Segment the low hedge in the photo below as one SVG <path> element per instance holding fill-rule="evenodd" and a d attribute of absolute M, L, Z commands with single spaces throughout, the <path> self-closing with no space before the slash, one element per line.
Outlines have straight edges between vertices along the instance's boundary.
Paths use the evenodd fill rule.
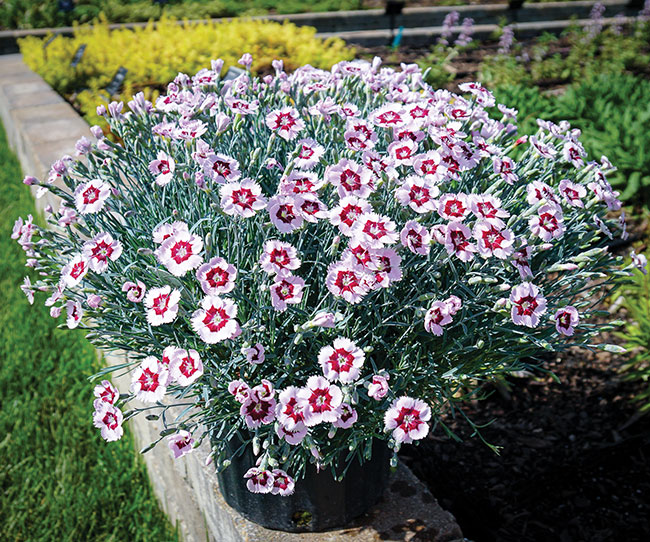
<path fill-rule="evenodd" d="M 145 28 L 110 30 L 107 19 L 102 18 L 93 26 L 78 26 L 72 38 L 57 37 L 45 47 L 48 38 L 27 37 L 18 42 L 26 63 L 39 74 L 56 90 L 75 104 L 90 123 L 101 123 L 94 111 L 97 104 L 111 100 L 104 90 L 120 66 L 128 70 L 121 95 L 112 98 L 126 101 L 137 91 L 144 91 L 147 98 L 152 99 L 180 72 L 195 73 L 202 68 L 209 68 L 211 59 L 221 58 L 225 61 L 224 71 L 235 64 L 244 52 L 252 53 L 254 60 L 250 70 L 257 74 L 272 71 L 271 62 L 274 58 L 282 59 L 288 71 L 306 63 L 321 68 L 328 68 L 337 62 L 354 58 L 355 50 L 346 46 L 344 41 L 337 38 L 322 40 L 315 37 L 316 30 L 311 27 L 266 21 L 237 19 L 219 22 L 177 24 L 177 19 L 164 18 L 156 24 L 150 23 Z M 77 67 L 70 66 L 75 53 L 82 44 L 87 46 Z"/>

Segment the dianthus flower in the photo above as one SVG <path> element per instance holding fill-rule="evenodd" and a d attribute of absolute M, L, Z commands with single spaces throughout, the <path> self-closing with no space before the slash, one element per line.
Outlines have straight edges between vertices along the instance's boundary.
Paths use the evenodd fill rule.
<path fill-rule="evenodd" d="M 424 438 L 429 433 L 429 426 L 427 422 L 431 419 L 431 409 L 424 401 L 408 397 L 401 397 L 394 401 L 384 415 L 384 425 L 386 431 L 392 431 L 392 436 L 398 444 L 407 443 Z"/>
<path fill-rule="evenodd" d="M 170 358 L 169 369 L 170 377 L 181 386 L 188 386 L 197 380 L 202 376 L 204 370 L 202 361 L 199 354 L 196 350 L 190 349 L 175 348 Z"/>
<path fill-rule="evenodd" d="M 555 322 L 558 333 L 568 336 L 572 336 L 575 331 L 574 326 L 577 325 L 580 319 L 579 314 L 576 308 L 572 306 L 568 306 L 558 310 L 555 314 L 553 318 Z"/>
<path fill-rule="evenodd" d="M 241 329 L 237 320 L 237 307 L 232 300 L 216 296 L 208 295 L 201 301 L 201 308 L 195 311 L 192 315 L 191 319 L 192 327 L 204 342 L 212 344 L 237 337 L 241 333 Z"/>
<path fill-rule="evenodd" d="M 298 403 L 302 409 L 305 425 L 308 427 L 314 426 L 324 422 L 333 422 L 338 419 L 340 410 L 339 408 L 342 402 L 342 393 L 339 387 L 330 383 L 328 380 L 323 377 L 314 375 L 308 378 L 306 386 L 298 391 Z"/>
<path fill-rule="evenodd" d="M 290 244 L 285 242 L 274 240 L 268 240 L 264 245 L 263 253 L 260 259 L 260 267 L 268 274 L 290 273 L 300 267 L 301 262 L 297 255 L 297 250 Z"/>
<path fill-rule="evenodd" d="M 230 264 L 222 258 L 218 257 L 214 257 L 199 267 L 196 272 L 196 276 L 204 293 L 208 295 L 216 295 L 229 293 L 234 289 L 237 276 L 237 270 L 234 265 Z"/>
<path fill-rule="evenodd" d="M 132 381 L 130 389 L 138 400 L 148 403 L 155 403 L 161 401 L 166 392 L 166 385 L 168 381 L 168 370 L 154 356 L 148 356 L 134 372 L 132 376 Z"/>
<path fill-rule="evenodd" d="M 74 191 L 75 204 L 77 211 L 81 214 L 89 214 L 96 213 L 102 210 L 107 199 L 110 194 L 110 187 L 100 179 L 94 179 L 78 186 Z"/>
<path fill-rule="evenodd" d="M 360 374 L 360 370 L 364 363 L 365 359 L 365 354 L 355 343 L 345 338 L 340 337 L 335 339 L 332 346 L 326 346 L 321 349 L 318 357 L 318 361 L 323 371 L 324 376 L 331 381 L 339 381 L 342 383 L 349 383 L 358 379 Z"/>
<path fill-rule="evenodd" d="M 546 312 L 547 306 L 546 299 L 541 295 L 538 287 L 529 282 L 524 282 L 512 289 L 510 295 L 510 300 L 512 304 L 511 314 L 512 320 L 515 324 L 533 328 L 539 324 L 540 316 Z"/>
<path fill-rule="evenodd" d="M 180 430 L 179 432 L 168 437 L 168 445 L 173 454 L 175 459 L 177 459 L 186 455 L 193 451 L 194 440 L 189 432 L 185 430 Z"/>
<path fill-rule="evenodd" d="M 261 187 L 255 182 L 249 179 L 243 179 L 245 180 L 232 182 L 222 185 L 220 192 L 222 210 L 227 214 L 233 216 L 237 215 L 246 218 L 252 217 L 256 212 L 265 208 L 267 204 L 266 200 L 262 194 Z"/>
<path fill-rule="evenodd" d="M 173 179 L 175 168 L 175 163 L 172 157 L 163 151 L 159 151 L 156 160 L 154 160 L 149 163 L 149 171 L 155 176 L 155 183 L 160 186 L 165 186 Z"/>

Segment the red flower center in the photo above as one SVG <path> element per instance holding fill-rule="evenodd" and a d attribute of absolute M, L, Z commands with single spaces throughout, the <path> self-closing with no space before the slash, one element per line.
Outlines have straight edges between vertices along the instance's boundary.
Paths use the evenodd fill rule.
<path fill-rule="evenodd" d="M 213 267 L 206 273 L 205 277 L 205 281 L 209 284 L 211 288 L 216 288 L 225 286 L 228 282 L 229 273 L 220 267 Z"/>
<path fill-rule="evenodd" d="M 226 312 L 223 308 L 218 308 L 213 306 L 205 311 L 205 315 L 203 319 L 203 324 L 212 332 L 217 332 L 221 330 L 227 323 L 230 319 Z"/>
<path fill-rule="evenodd" d="M 93 186 L 89 186 L 82 194 L 83 198 L 83 203 L 87 205 L 97 202 L 99 198 L 100 193 L 98 189 Z"/>

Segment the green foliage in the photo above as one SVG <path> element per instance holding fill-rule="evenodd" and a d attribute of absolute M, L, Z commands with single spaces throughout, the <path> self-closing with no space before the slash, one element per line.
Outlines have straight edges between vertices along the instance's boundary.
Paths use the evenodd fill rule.
<path fill-rule="evenodd" d="M 521 133 L 532 134 L 537 130 L 536 119 L 542 118 L 556 122 L 567 120 L 576 128 L 582 129 L 583 134 L 581 140 L 590 155 L 596 157 L 606 155 L 619 170 L 607 178 L 616 189 L 622 192 L 621 197 L 626 202 L 650 205 L 650 114 L 650 81 L 634 76 L 622 74 L 618 75 L 601 75 L 568 87 L 565 93 L 559 96 L 546 96 L 538 89 L 520 85 L 496 88 L 495 95 L 500 102 L 519 109 L 519 128 Z"/>
<path fill-rule="evenodd" d="M 458 47 L 450 46 L 436 45 L 429 54 L 422 59 L 416 62 L 422 70 L 427 72 L 424 80 L 434 88 L 441 88 L 455 79 L 456 73 L 453 67 L 452 62 L 458 55 L 461 49 Z"/>
<path fill-rule="evenodd" d="M 277 0 L 171 0 L 162 6 L 151 0 L 77 0 L 72 11 L 65 13 L 58 9 L 56 0 L 47 0 L 43 2 L 35 0 L 5 0 L 0 3 L 0 28 L 37 28 L 62 26 L 90 22 L 103 13 L 109 22 L 114 23 L 141 22 L 159 19 L 163 16 L 189 20 L 222 17 L 261 15 L 269 13 L 289 14 L 293 13 L 333 11 L 364 8 L 362 0 L 313 0 L 309 2 L 298 0 L 285 0 L 281 2 Z"/>
<path fill-rule="evenodd" d="M 621 368 L 627 380 L 637 380 L 647 384 L 646 388 L 634 398 L 641 403 L 640 410 L 644 412 L 650 410 L 650 276 L 642 274 L 640 270 L 635 270 L 632 283 L 625 286 L 620 293 L 623 298 L 622 307 L 628 311 L 628 322 L 624 331 L 618 335 L 625 340 L 625 346 L 632 354 L 632 358 Z M 650 258 L 650 251 L 646 255 Z"/>
<path fill-rule="evenodd" d="M 17 160 L 9 150 L 4 132 L 0 126 L 0 239 L 0 395 L 0 521 L 3 529 L 2 539 L 9 542 L 38 541 L 66 542 L 151 541 L 177 540 L 177 536 L 160 510 L 148 482 L 142 461 L 135 451 L 132 437 L 128 432 L 120 442 L 107 445 L 92 426 L 92 387 L 85 377 L 99 368 L 96 352 L 80 332 L 60 331 L 42 304 L 45 294 L 37 294 L 36 306 L 30 306 L 18 287 L 26 270 L 21 249 L 10 237 L 13 221 L 17 216 L 35 212 L 29 189 L 20 183 L 21 173 Z"/>

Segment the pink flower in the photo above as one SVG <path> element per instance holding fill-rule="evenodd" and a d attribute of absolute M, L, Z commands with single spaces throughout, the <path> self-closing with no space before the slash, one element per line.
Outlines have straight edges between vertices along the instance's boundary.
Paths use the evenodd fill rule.
<path fill-rule="evenodd" d="M 282 179 L 278 189 L 278 194 L 287 195 L 315 195 L 317 191 L 323 186 L 324 181 L 320 180 L 316 174 L 312 172 L 307 172 L 295 170 Z"/>
<path fill-rule="evenodd" d="M 473 259 L 477 247 L 468 241 L 472 236 L 471 232 L 467 226 L 459 222 L 450 222 L 447 228 L 444 243 L 448 254 L 454 254 L 463 261 L 467 262 Z"/>
<path fill-rule="evenodd" d="M 96 410 L 99 410 L 102 402 L 114 405 L 119 398 L 119 392 L 108 380 L 104 380 L 98 385 L 94 387 L 93 394 L 97 398 L 94 404 Z"/>
<path fill-rule="evenodd" d="M 467 195 L 461 193 L 457 194 L 448 193 L 441 196 L 438 202 L 438 214 L 444 219 L 450 221 L 461 221 L 466 217 L 469 212 L 469 207 Z"/>
<path fill-rule="evenodd" d="M 30 278 L 27 275 L 24 279 L 23 285 L 19 286 L 27 298 L 28 302 L 32 305 L 34 301 L 34 290 L 32 286 Z"/>
<path fill-rule="evenodd" d="M 266 125 L 281 137 L 287 141 L 295 139 L 300 131 L 304 129 L 305 125 L 298 112 L 294 107 L 284 107 L 281 109 L 271 111 L 266 117 Z"/>
<path fill-rule="evenodd" d="M 543 202 L 551 206 L 559 206 L 559 201 L 553 188 L 544 182 L 538 181 L 533 181 L 527 185 L 527 200 L 529 204 L 533 205 L 539 202 Z"/>
<path fill-rule="evenodd" d="M 392 128 L 401 126 L 406 123 L 405 115 L 402 107 L 400 104 L 390 103 L 379 108 L 372 112 L 369 118 L 372 123 L 378 126 L 381 126 L 385 128 Z"/>
<path fill-rule="evenodd" d="M 188 386 L 197 380 L 203 375 L 204 369 L 199 353 L 195 350 L 189 349 L 176 348 L 171 356 L 169 364 L 169 369 L 170 377 L 183 387 Z"/>
<path fill-rule="evenodd" d="M 127 293 L 127 299 L 132 302 L 141 302 L 145 296 L 146 290 L 144 283 L 138 280 L 137 283 L 129 281 L 125 282 L 122 286 L 122 291 Z"/>
<path fill-rule="evenodd" d="M 94 294 L 88 294 L 86 298 L 86 303 L 89 308 L 93 309 L 97 309 L 102 303 L 102 297 L 98 295 Z"/>
<path fill-rule="evenodd" d="M 237 181 L 241 177 L 241 172 L 239 168 L 239 162 L 228 156 L 221 154 L 209 154 L 206 160 L 203 164 L 205 173 L 216 183 L 220 184 Z"/>
<path fill-rule="evenodd" d="M 381 287 L 388 288 L 392 282 L 400 281 L 402 279 L 401 258 L 396 251 L 390 248 L 372 250 L 370 253 L 370 260 L 367 265 L 368 270 L 373 274 L 376 281 Z"/>
<path fill-rule="evenodd" d="M 335 328 L 335 314 L 330 312 L 320 312 L 315 315 L 313 319 L 308 322 L 308 327 L 312 327 Z"/>
<path fill-rule="evenodd" d="M 437 336 L 442 336 L 444 329 L 442 328 L 452 322 L 453 320 L 450 314 L 449 306 L 446 302 L 436 301 L 431 304 L 431 305 L 425 315 L 424 326 L 427 331 Z"/>
<path fill-rule="evenodd" d="M 302 139 L 297 142 L 299 149 L 298 154 L 294 160 L 295 167 L 299 169 L 311 169 L 317 165 L 324 153 L 324 148 L 314 140 L 310 138 Z"/>
<path fill-rule="evenodd" d="M 93 422 L 94 426 L 101 429 L 101 437 L 108 442 L 119 440 L 123 434 L 123 429 L 122 425 L 123 421 L 123 416 L 121 411 L 110 403 L 103 402 L 93 415 Z"/>
<path fill-rule="evenodd" d="M 154 229 L 152 233 L 153 243 L 160 244 L 169 238 L 179 233 L 183 232 L 188 233 L 189 231 L 186 222 L 176 221 L 172 223 L 165 223 L 161 224 Z"/>
<path fill-rule="evenodd" d="M 197 278 L 204 293 L 208 295 L 216 295 L 229 293 L 234 289 L 237 276 L 237 270 L 234 265 L 230 264 L 222 258 L 215 257 L 210 260 L 199 267 L 196 273 Z"/>
<path fill-rule="evenodd" d="M 338 419 L 340 410 L 339 408 L 342 402 L 342 393 L 339 387 L 332 384 L 323 377 L 314 375 L 308 378 L 306 387 L 298 390 L 298 403 L 302 408 L 306 426 L 309 427 L 325 422 L 333 422 Z"/>
<path fill-rule="evenodd" d="M 279 469 L 275 469 L 272 471 L 273 479 L 273 486 L 271 492 L 273 495 L 288 496 L 293 494 L 295 489 L 295 483 L 293 478 L 288 475 L 285 471 Z"/>
<path fill-rule="evenodd" d="M 89 264 L 82 254 L 75 254 L 62 269 L 61 274 L 61 281 L 68 287 L 74 287 L 78 285 L 89 270 Z"/>
<path fill-rule="evenodd" d="M 294 429 L 289 429 L 285 426 L 281 424 L 276 424 L 276 433 L 280 438 L 284 439 L 287 443 L 291 445 L 295 445 L 300 444 L 307 434 L 308 432 L 308 428 L 302 422 L 298 422 L 293 428 Z"/>
<path fill-rule="evenodd" d="M 533 277 L 532 271 L 530 267 L 529 260 L 532 254 L 532 250 L 525 240 L 524 244 L 515 252 L 511 261 L 512 265 L 519 271 L 522 280 Z"/>
<path fill-rule="evenodd" d="M 533 234 L 538 235 L 544 242 L 549 242 L 553 239 L 561 238 L 565 230 L 563 220 L 563 216 L 561 210 L 555 207 L 548 205 L 544 205 L 538 209 L 538 215 L 532 217 L 529 221 L 529 227 Z"/>
<path fill-rule="evenodd" d="M 505 156 L 503 157 L 493 157 L 493 166 L 494 172 L 500 175 L 502 179 L 506 181 L 510 186 L 519 180 L 518 176 L 515 172 L 514 174 L 515 164 L 511 158 Z"/>
<path fill-rule="evenodd" d="M 301 262 L 297 255 L 297 251 L 291 244 L 275 240 L 269 240 L 265 242 L 262 255 L 260 259 L 260 266 L 267 274 L 289 274 L 300 267 Z"/>
<path fill-rule="evenodd" d="M 415 254 L 428 255 L 430 250 L 431 237 L 428 230 L 417 222 L 412 220 L 406 223 L 400 234 L 400 238 L 401 244 Z"/>
<path fill-rule="evenodd" d="M 244 53 L 240 59 L 239 58 L 238 63 L 246 68 L 250 68 L 251 64 L 252 66 L 253 59 L 252 55 L 249 53 Z"/>
<path fill-rule="evenodd" d="M 245 473 L 244 478 L 248 480 L 247 485 L 248 490 L 253 493 L 259 493 L 264 494 L 269 493 L 273 490 L 274 482 L 274 477 L 272 472 L 268 470 L 263 470 L 256 467 L 252 467 Z"/>
<path fill-rule="evenodd" d="M 359 216 L 365 213 L 371 212 L 371 207 L 369 202 L 365 199 L 354 196 L 348 196 L 341 199 L 336 207 L 332 208 L 329 212 L 329 217 L 330 223 L 338 227 L 342 234 L 348 236 L 352 236 L 354 224 Z"/>
<path fill-rule="evenodd" d="M 339 337 L 334 341 L 333 346 L 326 346 L 321 349 L 318 358 L 319 363 L 323 371 L 324 376 L 331 381 L 338 381 L 342 383 L 349 383 L 353 382 L 359 378 L 361 368 L 365 361 L 365 354 L 355 343 L 346 338 Z"/>
<path fill-rule="evenodd" d="M 206 296 L 202 301 L 201 308 L 194 312 L 191 319 L 192 327 L 205 343 L 212 344 L 237 337 L 241 333 L 241 329 L 236 319 L 237 313 L 237 306 L 229 299 L 216 296 Z"/>
<path fill-rule="evenodd" d="M 283 275 L 277 275 L 274 282 L 270 287 L 272 305 L 274 309 L 281 312 L 285 310 L 289 304 L 299 304 L 302 300 L 305 282 L 302 278 L 292 275 Z"/>
<path fill-rule="evenodd" d="M 347 429 L 351 427 L 358 419 L 358 415 L 355 409 L 347 403 L 342 403 L 340 407 L 340 411 L 339 418 L 333 422 L 333 426 L 339 428 L 343 429 Z"/>
<path fill-rule="evenodd" d="M 310 223 L 315 223 L 319 220 L 328 218 L 329 214 L 327 207 L 314 194 L 306 193 L 297 199 L 298 206 L 298 210 L 303 218 Z"/>
<path fill-rule="evenodd" d="M 114 261 L 118 259 L 122 252 L 122 246 L 119 241 L 113 240 L 112 236 L 108 233 L 100 233 L 91 240 L 85 243 L 82 249 L 83 255 L 88 262 L 91 269 L 98 273 L 104 273 L 108 268 L 109 260 Z"/>
<path fill-rule="evenodd" d="M 424 438 L 429 433 L 429 426 L 426 422 L 430 420 L 431 416 L 431 412 L 430 408 L 424 401 L 408 397 L 401 397 L 398 399 L 394 400 L 390 407 L 386 412 L 384 418 L 385 431 L 392 431 L 392 436 L 398 444 L 407 443 Z"/>
<path fill-rule="evenodd" d="M 538 287 L 529 282 L 524 282 L 512 289 L 510 295 L 510 300 L 512 304 L 511 315 L 512 319 L 515 324 L 533 328 L 539 324 L 540 316 L 546 312 L 547 307 L 546 300 L 539 292 Z"/>
<path fill-rule="evenodd" d="M 177 459 L 186 455 L 193 451 L 194 440 L 189 432 L 184 430 L 180 430 L 177 434 L 168 437 L 168 445 L 173 454 L 175 459 Z"/>
<path fill-rule="evenodd" d="M 299 388 L 293 386 L 289 386 L 279 394 L 276 414 L 278 420 L 285 430 L 294 430 L 299 424 L 303 424 L 304 418 L 302 407 L 298 400 L 298 394 Z"/>
<path fill-rule="evenodd" d="M 414 157 L 413 164 L 413 168 L 416 174 L 424 177 L 431 182 L 435 182 L 441 179 L 446 171 L 446 167 L 442 164 L 440 155 L 435 149 L 422 154 L 420 154 Z"/>
<path fill-rule="evenodd" d="M 559 190 L 563 197 L 564 197 L 568 204 L 575 207 L 584 208 L 584 204 L 582 200 L 586 195 L 586 189 L 583 185 L 574 183 L 567 179 L 562 179 L 559 184 Z"/>
<path fill-rule="evenodd" d="M 410 139 L 403 139 L 398 141 L 395 141 L 388 146 L 387 151 L 388 153 L 393 159 L 397 165 L 410 166 L 413 164 L 413 160 L 417 153 L 418 145 Z"/>
<path fill-rule="evenodd" d="M 356 196 L 362 198 L 366 198 L 372 193 L 371 178 L 371 172 L 364 166 L 348 159 L 344 159 L 332 166 L 328 166 L 325 172 L 325 180 L 337 188 L 339 197 L 343 198 L 347 196 Z"/>
<path fill-rule="evenodd" d="M 179 309 L 180 293 L 177 289 L 172 290 L 170 286 L 167 285 L 160 288 L 154 288 L 149 290 L 145 297 L 144 303 L 147 308 L 147 320 L 151 326 L 158 326 L 163 324 L 170 323 L 175 320 Z"/>
<path fill-rule="evenodd" d="M 372 380 L 368 387 L 368 396 L 373 399 L 378 401 L 384 398 L 387 394 L 389 390 L 388 380 L 390 379 L 389 375 L 373 375 Z"/>
<path fill-rule="evenodd" d="M 360 302 L 363 296 L 369 291 L 363 279 L 362 273 L 351 266 L 337 261 L 329 266 L 326 281 L 326 285 L 329 291 L 336 297 L 342 297 L 349 303 L 355 304 Z"/>
<path fill-rule="evenodd" d="M 281 233 L 290 233 L 303 225 L 304 219 L 302 214 L 299 209 L 302 198 L 285 195 L 277 195 L 269 200 L 267 208 L 272 222 Z"/>
<path fill-rule="evenodd" d="M 574 326 L 577 325 L 580 319 L 579 314 L 576 308 L 572 306 L 567 306 L 556 311 L 554 318 L 556 325 L 556 330 L 561 334 L 568 336 L 572 336 L 575 331 Z"/>
<path fill-rule="evenodd" d="M 474 228 L 473 234 L 477 241 L 478 250 L 481 256 L 485 258 L 493 256 L 502 259 L 506 259 L 513 251 L 513 246 L 514 237 L 512 231 L 497 227 L 493 224 L 487 221 L 478 221 Z"/>
<path fill-rule="evenodd" d="M 267 399 L 262 398 L 253 390 L 240 408 L 240 414 L 245 420 L 245 422 L 249 428 L 256 428 L 266 424 L 272 423 L 275 419 L 276 403 L 275 399 L 271 397 Z"/>
<path fill-rule="evenodd" d="M 148 167 L 150 172 L 155 176 L 155 183 L 160 186 L 164 186 L 170 182 L 173 178 L 175 167 L 175 163 L 172 157 L 163 151 L 159 151 L 157 155 L 157 159 L 150 162 Z"/>
<path fill-rule="evenodd" d="M 248 362 L 254 365 L 262 364 L 265 359 L 265 349 L 261 343 L 257 343 L 252 347 L 246 349 L 245 352 Z"/>
<path fill-rule="evenodd" d="M 239 182 L 230 182 L 222 186 L 220 191 L 222 211 L 227 214 L 233 216 L 237 215 L 246 218 L 250 218 L 258 211 L 266 207 L 266 200 L 262 195 L 262 190 L 259 184 L 249 179 L 245 179 Z"/>
<path fill-rule="evenodd" d="M 228 388 L 228 392 L 235 397 L 235 398 L 239 403 L 243 403 L 249 398 L 250 394 L 250 387 L 244 381 L 240 380 L 234 380 L 230 382 Z"/>
<path fill-rule="evenodd" d="M 369 248 L 377 249 L 382 248 L 387 245 L 393 244 L 399 239 L 399 235 L 396 231 L 396 225 L 390 218 L 372 212 L 361 215 L 355 223 L 353 230 L 353 238 L 357 240 L 365 246 Z"/>
<path fill-rule="evenodd" d="M 396 198 L 403 206 L 408 206 L 416 212 L 422 214 L 430 212 L 437 209 L 437 202 L 435 199 L 440 193 L 439 188 L 422 177 L 412 175 L 405 178 L 402 185 L 398 187 L 395 193 Z"/>
<path fill-rule="evenodd" d="M 462 307 L 462 301 L 458 296 L 452 295 L 447 299 L 445 301 L 446 306 L 447 304 L 449 314 L 452 316 L 456 314 Z"/>
<path fill-rule="evenodd" d="M 68 300 L 66 304 L 66 311 L 67 315 L 66 324 L 69 329 L 73 329 L 77 327 L 80 323 L 83 316 L 83 310 L 80 302 L 76 301 Z"/>
<path fill-rule="evenodd" d="M 91 214 L 101 211 L 110 193 L 110 187 L 101 180 L 95 179 L 82 184 L 77 187 L 74 192 L 75 204 L 77 211 L 81 214 Z"/>
<path fill-rule="evenodd" d="M 645 255 L 641 254 L 637 254 L 633 250 L 631 253 L 632 264 L 638 269 L 645 275 L 649 272 L 647 271 L 648 261 Z"/>
<path fill-rule="evenodd" d="M 259 102 L 255 100 L 248 102 L 244 100 L 238 99 L 231 96 L 227 96 L 225 100 L 224 100 L 228 106 L 234 113 L 242 115 L 249 115 L 255 113 L 259 108 Z"/>
<path fill-rule="evenodd" d="M 576 142 L 572 141 L 567 141 L 564 145 L 562 150 L 562 154 L 565 160 L 570 163 L 576 168 L 581 168 L 584 164 L 584 157 L 586 153 L 582 145 Z"/>
<path fill-rule="evenodd" d="M 148 403 L 155 403 L 161 401 L 166 392 L 166 386 L 169 374 L 167 369 L 153 356 L 148 356 L 134 372 L 130 389 L 138 400 Z"/>

